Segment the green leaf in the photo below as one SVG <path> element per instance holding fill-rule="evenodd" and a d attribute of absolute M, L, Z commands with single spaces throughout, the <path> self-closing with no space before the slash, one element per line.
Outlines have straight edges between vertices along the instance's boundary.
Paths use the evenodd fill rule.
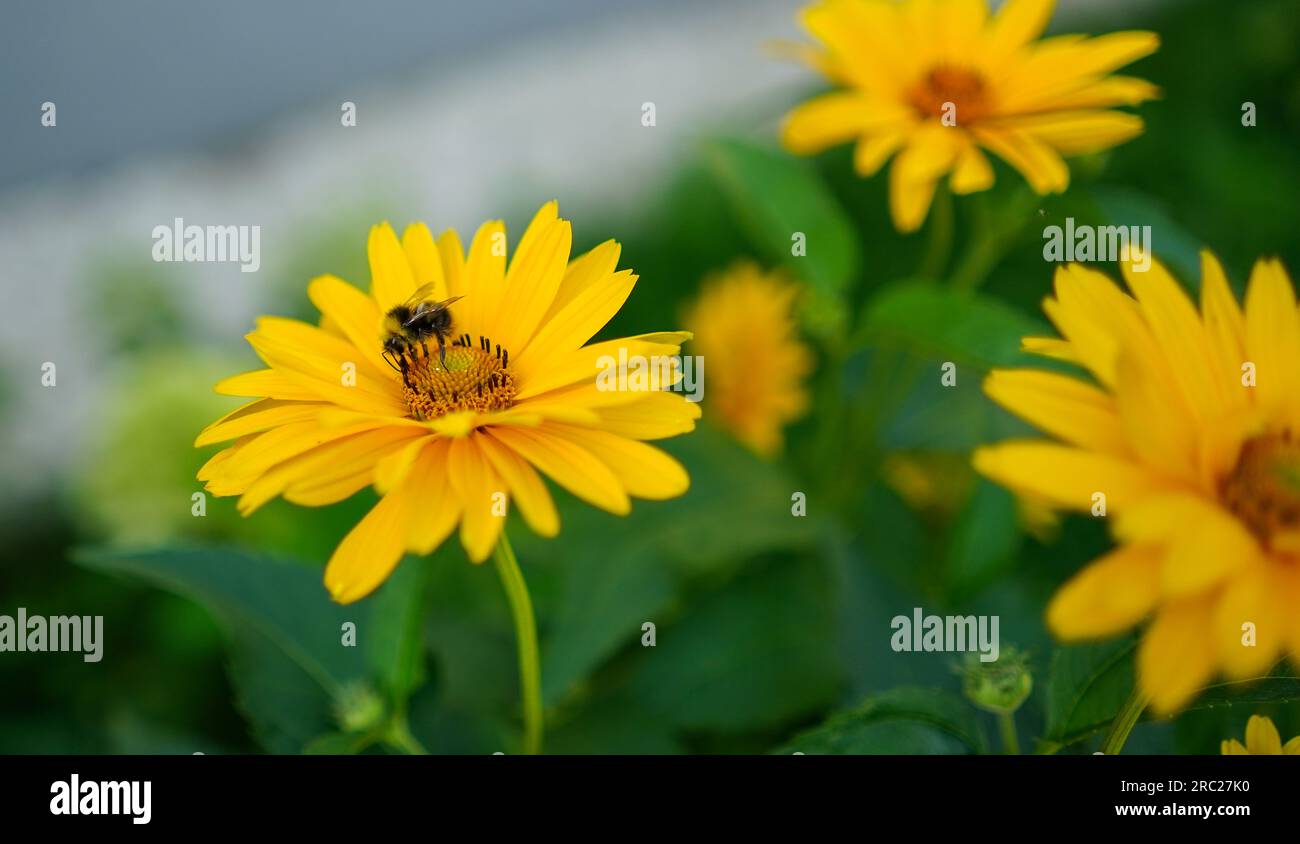
<path fill-rule="evenodd" d="M 334 728 L 340 706 L 355 689 L 368 688 L 372 672 L 387 689 L 404 696 L 419 683 L 422 669 L 420 586 L 429 573 L 419 563 L 402 565 L 375 597 L 345 607 L 332 602 L 321 582 L 319 569 L 292 561 L 224 548 L 163 548 L 146 550 L 83 549 L 74 556 L 79 564 L 101 571 L 136 577 L 196 601 L 214 614 L 232 639 L 229 671 L 239 707 L 249 719 L 261 744 L 276 753 L 300 752 L 311 741 Z M 343 644 L 344 624 L 356 624 L 357 647 Z"/>
<path fill-rule="evenodd" d="M 335 720 L 330 697 L 313 677 L 266 637 L 250 629 L 232 632 L 231 656 L 228 669 L 236 706 L 245 716 L 259 745 L 272 754 L 293 754 L 301 752 L 318 735 L 335 727 Z"/>
<path fill-rule="evenodd" d="M 1047 333 L 1044 325 L 996 299 L 976 293 L 963 293 L 922 281 L 904 281 L 885 287 L 868 302 L 861 321 L 860 337 L 865 340 L 901 347 L 919 356 L 973 366 L 982 371 L 995 366 L 1042 364 L 1042 360 L 1020 351 L 1021 337 Z"/>
<path fill-rule="evenodd" d="M 1151 240 L 1149 245 L 1156 257 L 1176 272 L 1193 293 L 1199 291 L 1200 269 L 1200 242 L 1180 225 L 1174 222 L 1159 202 L 1141 192 L 1119 187 L 1093 187 L 1092 194 L 1101 213 L 1112 226 L 1150 226 Z"/>
<path fill-rule="evenodd" d="M 564 574 L 564 585 L 543 646 L 543 697 L 547 706 L 557 703 L 568 690 L 587 676 L 602 662 L 620 647 L 640 640 L 642 623 L 654 620 L 673 597 L 673 583 L 669 569 L 660 557 L 643 547 L 620 552 L 614 560 L 606 553 L 586 553 L 572 560 Z"/>
<path fill-rule="evenodd" d="M 361 649 L 341 646 L 342 624 L 367 619 L 365 604 L 341 606 L 332 602 L 322 584 L 319 570 L 290 561 L 231 549 L 197 548 L 163 548 L 149 551 L 84 550 L 75 555 L 78 563 L 96 570 L 134 576 L 194 600 L 215 613 L 232 630 L 251 629 L 266 637 L 331 693 L 350 680 L 364 677 L 367 669 Z M 366 634 L 359 623 L 358 639 Z"/>
<path fill-rule="evenodd" d="M 1225 681 L 1213 684 L 1205 689 L 1188 708 L 1192 710 L 1211 709 L 1242 704 L 1255 705 L 1271 703 L 1290 703 L 1300 700 L 1300 679 L 1293 676 L 1270 676 L 1251 680 Z"/>
<path fill-rule="evenodd" d="M 1131 692 L 1134 680 L 1133 657 L 1137 639 L 1129 637 L 1104 643 L 1061 647 L 1053 653 L 1048 673 L 1047 688 L 1047 722 L 1044 740 L 1052 744 L 1067 745 L 1083 739 L 1107 727 L 1121 708 Z"/>
<path fill-rule="evenodd" d="M 884 754 L 976 754 L 985 752 L 986 744 L 977 714 L 961 697 L 944 690 L 902 687 L 870 697 L 855 709 L 835 715 L 819 726 L 797 735 L 776 752 L 785 753 L 865 755 Z"/>
<path fill-rule="evenodd" d="M 1104 643 L 1059 648 L 1054 652 L 1048 676 L 1047 725 L 1044 740 L 1048 748 L 1072 744 L 1107 729 L 1131 693 L 1134 685 L 1133 657 L 1138 641 L 1133 636 Z M 1255 706 L 1271 703 L 1285 703 L 1300 700 L 1300 677 L 1276 674 L 1257 679 L 1216 682 L 1203 690 L 1182 710 L 1186 712 L 1208 710 L 1239 705 Z"/>
<path fill-rule="evenodd" d="M 997 578 L 1013 562 L 1020 543 L 1021 534 L 1017 523 L 1015 498 L 1003 488 L 981 479 L 977 483 L 951 531 L 944 561 L 947 587 L 952 595 L 970 596 Z"/>
<path fill-rule="evenodd" d="M 805 315 L 810 328 L 821 335 L 835 334 L 843 329 L 846 295 L 860 264 L 858 241 L 852 223 L 811 164 L 779 149 L 736 139 L 722 139 L 711 142 L 706 149 L 707 159 L 734 212 L 762 256 L 785 264 L 795 275 L 809 283 Z M 796 235 L 802 233 L 806 239 L 806 255 L 792 255 Z"/>
<path fill-rule="evenodd" d="M 367 653 L 371 671 L 394 704 L 400 706 L 425 679 L 424 616 L 427 602 L 426 597 L 431 575 L 431 562 L 424 558 L 409 558 L 399 566 L 371 600 L 371 623 L 366 637 Z"/>
<path fill-rule="evenodd" d="M 752 567 L 724 590 L 707 595 L 675 624 L 658 624 L 656 647 L 643 649 L 640 669 L 631 681 L 630 692 L 649 711 L 685 730 L 709 730 L 721 733 L 737 733 L 773 727 L 818 710 L 834 700 L 842 682 L 831 615 L 824 610 L 831 600 L 824 569 L 812 561 L 783 558 Z"/>

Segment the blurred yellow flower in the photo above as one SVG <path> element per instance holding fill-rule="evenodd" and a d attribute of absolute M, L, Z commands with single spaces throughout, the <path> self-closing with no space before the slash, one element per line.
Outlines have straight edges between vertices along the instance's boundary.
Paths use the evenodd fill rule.
<path fill-rule="evenodd" d="M 1283 746 L 1278 730 L 1269 718 L 1262 716 L 1253 716 L 1249 719 L 1246 729 L 1246 742 L 1244 746 L 1235 739 L 1221 741 L 1221 755 L 1300 755 L 1300 736 L 1293 738 Z"/>
<path fill-rule="evenodd" d="M 1056 271 L 1055 294 L 1043 307 L 1064 338 L 1024 338 L 1024 348 L 1084 367 L 1097 381 L 1033 369 L 993 371 L 984 389 L 998 403 L 1064 442 L 1014 441 L 976 450 L 976 469 L 1020 493 L 1041 496 L 1056 506 L 1111 517 L 1119 548 L 1093 562 L 1060 589 L 1047 609 L 1048 625 L 1057 637 L 1074 640 L 1113 636 L 1152 615 L 1138 652 L 1139 681 L 1157 712 L 1179 709 L 1219 671 L 1237 679 L 1262 675 L 1288 650 L 1300 665 L 1300 438 L 1300 317 L 1290 279 L 1278 260 L 1259 260 L 1254 267 L 1242 310 L 1216 257 L 1203 252 L 1200 313 L 1160 263 L 1138 273 L 1131 262 L 1121 264 L 1131 297 L 1100 272 L 1074 264 Z"/>
<path fill-rule="evenodd" d="M 695 336 L 691 346 L 705 364 L 705 401 L 708 417 L 757 454 L 770 457 L 783 446 L 783 426 L 803 415 L 809 401 L 802 382 L 813 366 L 809 348 L 799 340 L 793 310 L 800 289 L 780 271 L 766 272 L 751 262 L 739 262 L 724 272 L 705 279 L 701 293 L 683 320 Z"/>
<path fill-rule="evenodd" d="M 599 390 L 596 380 L 601 359 L 613 356 L 676 356 L 688 333 L 670 331 L 584 345 L 619 311 L 638 278 L 629 270 L 615 271 L 621 248 L 612 239 L 570 262 L 571 230 L 552 201 L 536 214 L 507 265 L 504 226 L 499 220 L 481 225 L 466 255 L 454 230 L 434 239 L 424 224 L 409 225 L 400 240 L 387 222 L 372 228 L 367 245 L 372 279 L 368 294 L 332 275 L 312 280 L 308 295 L 322 314 L 320 325 L 264 316 L 247 339 L 269 368 L 227 378 L 215 387 L 219 393 L 256 398 L 205 428 L 196 446 L 236 440 L 202 467 L 198 477 L 214 495 L 240 495 L 239 510 L 246 515 L 278 495 L 301 506 L 333 504 L 372 484 L 383 498 L 341 542 L 326 568 L 325 584 L 336 601 L 355 602 L 382 583 L 406 551 L 429 554 L 457 527 L 469 559 L 481 563 L 499 542 L 506 498 L 514 500 L 528 526 L 545 537 L 557 534 L 560 522 L 550 494 L 534 467 L 579 498 L 612 513 L 627 514 L 631 496 L 656 500 L 683 494 L 690 480 L 679 462 L 644 442 L 693 430 L 699 410 L 660 381 L 646 390 Z M 455 298 L 445 360 L 412 347 L 400 355 L 400 373 L 383 354 L 385 314 L 425 289 L 431 300 Z"/>
<path fill-rule="evenodd" d="M 952 191 L 962 195 L 989 189 L 995 173 L 982 150 L 989 150 L 1020 172 L 1038 194 L 1061 192 L 1069 185 L 1069 171 L 1061 156 L 1094 152 L 1125 142 L 1143 131 L 1141 118 L 1108 107 L 1137 104 L 1158 96 L 1158 88 L 1143 80 L 1107 74 L 1157 50 L 1159 38 L 1152 32 L 1120 32 L 1092 38 L 1067 34 L 1035 42 L 1050 20 L 1054 0 L 1009 0 L 991 17 L 985 0 L 823 0 L 803 10 L 802 23 L 821 44 L 801 51 L 809 64 L 846 89 L 814 98 L 788 114 L 782 133 L 783 143 L 794 153 L 809 154 L 856 139 L 855 170 L 870 177 L 898 152 L 890 171 L 890 207 L 895 226 L 906 233 L 918 229 L 928 212 L 938 179 L 948 174 Z"/>

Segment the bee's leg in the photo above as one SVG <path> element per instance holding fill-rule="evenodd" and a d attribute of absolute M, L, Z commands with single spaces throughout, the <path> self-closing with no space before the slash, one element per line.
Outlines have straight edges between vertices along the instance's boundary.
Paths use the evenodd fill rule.
<path fill-rule="evenodd" d="M 413 389 L 410 378 L 408 361 L 404 353 L 398 357 L 400 365 L 400 370 L 404 384 L 409 388 Z"/>
<path fill-rule="evenodd" d="M 438 335 L 437 339 L 440 363 L 445 370 L 446 354 L 446 349 L 442 335 Z"/>

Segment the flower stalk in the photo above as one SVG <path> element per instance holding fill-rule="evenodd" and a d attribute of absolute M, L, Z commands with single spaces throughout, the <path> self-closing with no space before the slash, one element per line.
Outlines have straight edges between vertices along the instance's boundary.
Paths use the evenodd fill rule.
<path fill-rule="evenodd" d="M 524 726 L 523 751 L 530 756 L 541 753 L 544 726 L 541 696 L 540 661 L 535 619 L 526 583 L 519 568 L 516 556 L 503 529 L 494 556 L 496 565 L 510 608 L 516 634 Z"/>

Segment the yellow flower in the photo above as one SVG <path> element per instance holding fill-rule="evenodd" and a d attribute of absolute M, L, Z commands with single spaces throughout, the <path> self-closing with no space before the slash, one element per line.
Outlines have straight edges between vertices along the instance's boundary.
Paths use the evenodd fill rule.
<path fill-rule="evenodd" d="M 631 496 L 656 500 L 683 494 L 690 480 L 679 462 L 644 442 L 691 431 L 699 410 L 659 379 L 646 390 L 601 390 L 595 381 L 603 358 L 673 356 L 690 334 L 674 331 L 587 344 L 621 307 L 638 279 L 630 270 L 615 271 L 621 248 L 612 239 L 570 262 L 571 230 L 552 201 L 537 213 L 507 265 L 504 225 L 499 221 L 482 224 L 465 254 L 455 231 L 446 231 L 435 241 L 423 223 L 407 227 L 400 242 L 387 222 L 372 228 L 367 246 L 372 279 L 368 294 L 331 275 L 312 280 L 308 294 L 322 315 L 319 326 L 282 318 L 262 317 L 247 338 L 268 368 L 228 378 L 216 386 L 218 393 L 257 398 L 204 429 L 195 445 L 236 440 L 206 463 L 198 477 L 214 495 L 240 495 L 239 510 L 246 515 L 278 495 L 306 507 L 335 503 L 372 484 L 383 497 L 343 540 L 327 565 L 324 582 L 337 602 L 355 602 L 382 583 L 405 552 L 429 554 L 457 527 L 469 559 L 480 563 L 493 551 L 502 529 L 503 501 L 512 500 L 531 529 L 546 537 L 557 534 L 560 522 L 552 499 L 536 468 L 580 499 L 615 514 L 627 514 Z M 445 363 L 435 351 L 402 351 L 399 372 L 384 358 L 385 314 L 427 285 L 431 300 L 464 297 L 454 304 Z"/>
<path fill-rule="evenodd" d="M 1131 297 L 1100 272 L 1074 264 L 1056 271 L 1055 294 L 1043 307 L 1064 338 L 1024 338 L 1025 349 L 1082 366 L 1096 381 L 1034 369 L 992 371 L 984 385 L 988 396 L 1062 442 L 1014 441 L 976 450 L 976 469 L 1020 493 L 1039 496 L 1060 507 L 1109 517 L 1119 547 L 1087 566 L 1057 592 L 1047 610 L 1048 625 L 1058 637 L 1073 640 L 1110 636 L 1152 617 L 1137 654 L 1139 681 L 1159 713 L 1177 710 L 1219 671 L 1237 679 L 1263 675 L 1286 651 L 1300 657 L 1300 434 L 1300 319 L 1291 282 L 1278 260 L 1259 260 L 1253 268 L 1244 307 L 1239 307 L 1217 258 L 1203 252 L 1200 312 L 1158 261 L 1141 273 L 1128 261 L 1122 265 Z"/>
<path fill-rule="evenodd" d="M 776 454 L 783 445 L 782 426 L 804 414 L 809 400 L 802 382 L 813 365 L 809 348 L 800 341 L 792 310 L 800 289 L 779 271 L 767 273 L 751 262 L 739 262 L 724 272 L 705 279 L 703 289 L 683 322 L 696 335 L 691 346 L 705 364 L 705 401 L 708 417 L 761 457 Z"/>
<path fill-rule="evenodd" d="M 1249 719 L 1246 729 L 1246 742 L 1244 746 L 1235 739 L 1221 741 L 1221 755 L 1300 755 L 1300 736 L 1293 738 L 1283 747 L 1277 728 L 1269 718 L 1262 716 L 1253 716 Z"/>
<path fill-rule="evenodd" d="M 1144 80 L 1107 74 L 1158 49 L 1158 37 L 1150 32 L 1120 32 L 1094 38 L 1067 35 L 1036 41 L 1051 17 L 1053 0 L 1009 0 L 991 17 L 985 0 L 824 0 L 802 11 L 802 22 L 821 45 L 803 52 L 810 64 L 847 89 L 822 95 L 794 109 L 783 126 L 783 142 L 793 153 L 810 154 L 855 139 L 854 169 L 862 176 L 872 176 L 897 152 L 890 174 L 890 206 L 895 226 L 906 233 L 918 229 L 927 214 L 938 180 L 948 173 L 952 192 L 966 194 L 988 189 L 994 182 L 994 171 L 982 150 L 989 150 L 1020 172 L 1038 194 L 1065 191 L 1070 173 L 1061 156 L 1096 152 L 1131 139 L 1143 130 L 1141 118 L 1108 107 L 1137 104 L 1158 96 L 1158 89 Z"/>

